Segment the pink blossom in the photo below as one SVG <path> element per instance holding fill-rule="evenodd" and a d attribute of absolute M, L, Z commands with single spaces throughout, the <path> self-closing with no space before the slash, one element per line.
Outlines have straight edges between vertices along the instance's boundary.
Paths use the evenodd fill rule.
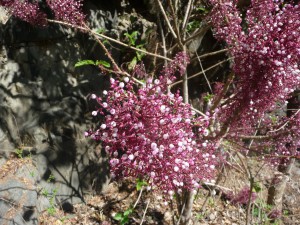
<path fill-rule="evenodd" d="M 184 103 L 179 92 L 171 94 L 162 92 L 158 94 L 155 90 L 159 87 L 162 90 L 167 90 L 168 81 L 175 79 L 175 72 L 183 73 L 187 62 L 187 58 L 184 53 L 180 53 L 171 64 L 165 67 L 162 72 L 160 77 L 156 79 L 147 79 L 147 85 L 138 88 L 134 87 L 133 81 L 129 80 L 124 87 L 118 79 L 111 79 L 111 87 L 104 99 L 98 100 L 99 106 L 98 111 L 105 116 L 103 123 L 106 127 L 95 132 L 90 132 L 91 136 L 97 140 L 101 140 L 105 146 L 109 146 L 108 153 L 111 159 L 110 162 L 112 174 L 118 177 L 142 177 L 148 181 L 150 185 L 158 188 L 164 191 L 177 191 L 182 188 L 191 189 L 198 188 L 199 185 L 194 180 L 212 179 L 214 175 L 214 168 L 219 161 L 210 157 L 206 158 L 202 156 L 203 153 L 219 155 L 216 152 L 218 142 L 206 141 L 206 147 L 201 147 L 204 141 L 204 137 L 202 133 L 194 133 L 192 128 L 197 127 L 203 130 L 207 129 L 209 125 L 206 121 L 210 118 L 197 117 L 192 111 L 190 105 Z M 116 93 L 120 94 L 118 98 L 114 97 Z M 206 168 L 204 162 L 211 166 Z"/>
<path fill-rule="evenodd" d="M 82 0 L 46 0 L 46 1 L 48 5 L 54 13 L 56 21 L 57 20 L 67 22 L 74 25 L 82 25 L 84 21 L 85 17 L 81 10 L 82 4 Z"/>
<path fill-rule="evenodd" d="M 300 84 L 299 75 L 300 77 L 299 63 L 300 53 L 299 49 L 300 37 L 300 9 L 299 5 L 293 5 L 289 3 L 282 4 L 282 1 L 264 0 L 252 0 L 250 5 L 247 10 L 244 20 L 242 22 L 242 15 L 238 8 L 236 0 L 210 0 L 213 7 L 210 19 L 214 29 L 215 37 L 227 43 L 230 54 L 233 58 L 232 68 L 236 76 L 234 93 L 231 93 L 233 97 L 224 105 L 220 111 L 221 119 L 226 126 L 230 127 L 232 133 L 236 129 L 243 127 L 245 133 L 250 132 L 252 129 L 246 129 L 254 126 L 262 117 L 267 111 L 272 110 L 276 107 L 278 103 L 284 102 L 289 96 Z"/>

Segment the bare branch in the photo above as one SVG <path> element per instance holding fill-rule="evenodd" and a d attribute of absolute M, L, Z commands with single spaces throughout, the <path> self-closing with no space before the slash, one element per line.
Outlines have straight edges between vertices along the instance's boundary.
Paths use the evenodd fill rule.
<path fill-rule="evenodd" d="M 213 91 L 209 81 L 206 75 L 202 65 L 200 57 L 198 55 L 197 51 L 194 53 L 196 53 L 199 63 L 199 64 L 201 68 L 201 70 L 207 83 L 209 88 L 212 94 L 213 92 Z"/>
<path fill-rule="evenodd" d="M 92 30 L 89 31 L 95 34 L 95 35 L 113 42 L 120 45 L 131 49 L 136 51 L 141 52 L 147 55 L 163 59 L 168 61 L 172 61 L 172 59 L 166 57 L 150 52 L 137 48 L 134 47 L 117 40 L 102 34 L 100 34 Z M 84 31 L 88 31 L 87 28 L 80 26 L 75 26 L 69 23 L 59 21 L 55 20 L 52 20 L 48 19 L 48 22 L 59 24 L 71 27 Z"/>
<path fill-rule="evenodd" d="M 203 72 L 206 72 L 226 62 L 230 60 L 231 59 L 233 58 L 229 58 L 227 59 L 217 63 L 214 65 L 208 68 L 203 71 L 197 73 L 191 76 L 190 76 L 187 78 L 188 80 L 203 74 Z M 178 84 L 182 83 L 182 80 L 175 82 L 170 85 L 172 87 Z"/>
<path fill-rule="evenodd" d="M 150 199 L 148 199 L 146 207 L 144 212 L 143 215 L 140 225 L 142 225 L 145 218 L 146 213 L 149 205 L 150 203 Z"/>
<path fill-rule="evenodd" d="M 170 30 L 170 31 L 174 37 L 176 40 L 177 38 L 177 36 L 172 27 L 169 19 L 168 16 L 167 16 L 165 11 L 160 1 L 161 0 L 156 0 L 160 8 L 163 15 L 168 26 Z"/>
<path fill-rule="evenodd" d="M 198 56 L 197 55 L 198 60 L 200 58 L 201 59 L 211 56 L 223 53 L 228 51 L 230 49 L 224 49 L 220 50 L 208 53 Z M 191 61 L 194 60 L 193 58 Z"/>
<path fill-rule="evenodd" d="M 183 22 L 182 24 L 182 28 L 180 28 L 184 31 L 185 31 L 187 24 L 189 18 L 192 10 L 192 6 L 194 2 L 193 0 L 189 0 L 186 10 Z"/>

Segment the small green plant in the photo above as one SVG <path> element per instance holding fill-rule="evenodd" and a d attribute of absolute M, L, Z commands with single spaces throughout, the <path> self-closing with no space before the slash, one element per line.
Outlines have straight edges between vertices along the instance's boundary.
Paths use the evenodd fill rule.
<path fill-rule="evenodd" d="M 259 225 L 263 224 L 264 225 L 271 225 L 269 224 L 275 225 L 279 225 L 280 223 L 278 219 L 274 220 L 269 218 L 269 214 L 272 210 L 273 206 L 268 204 L 262 200 L 260 199 L 259 199 L 254 206 L 252 210 L 252 214 L 254 218 L 255 216 L 259 221 L 256 223 L 255 224 Z"/>
<path fill-rule="evenodd" d="M 56 212 L 56 208 L 53 206 L 51 206 L 47 208 L 47 211 L 49 215 L 53 216 Z"/>
<path fill-rule="evenodd" d="M 125 33 L 124 35 L 127 39 L 128 45 L 129 45 L 142 50 L 145 50 L 144 45 L 146 43 L 138 44 L 137 43 L 138 35 L 138 31 L 134 31 L 131 33 Z M 128 68 L 129 70 L 133 70 L 137 63 L 140 62 L 145 55 L 146 54 L 138 51 L 135 51 L 136 56 L 132 59 L 128 65 Z"/>
<path fill-rule="evenodd" d="M 269 116 L 272 122 L 272 124 L 277 124 L 278 122 L 278 117 L 275 115 L 271 115 Z"/>
<path fill-rule="evenodd" d="M 206 14 L 210 11 L 204 7 L 197 7 L 196 9 L 199 13 Z"/>
<path fill-rule="evenodd" d="M 50 174 L 47 180 L 48 184 L 49 183 L 55 180 L 55 178 L 53 174 Z"/>
<path fill-rule="evenodd" d="M 290 214 L 289 210 L 283 210 L 283 214 L 284 216 L 288 216 Z"/>
<path fill-rule="evenodd" d="M 138 35 L 138 32 L 137 31 L 133 31 L 131 34 L 126 32 L 124 35 L 128 40 L 128 44 L 132 46 L 135 46 L 136 44 L 137 39 Z"/>
<path fill-rule="evenodd" d="M 18 157 L 19 158 L 23 158 L 23 149 L 19 148 L 20 149 L 16 149 L 15 152 Z"/>
<path fill-rule="evenodd" d="M 203 97 L 203 99 L 205 102 L 209 102 L 211 100 L 213 100 L 211 99 L 215 96 L 213 94 L 209 94 L 209 93 Z"/>
<path fill-rule="evenodd" d="M 58 190 L 56 188 L 51 191 L 53 192 L 48 192 L 50 191 L 44 188 L 41 191 L 41 193 L 44 197 L 48 199 L 49 201 L 50 206 L 47 209 L 48 214 L 52 216 L 56 213 L 55 200 L 57 193 Z M 53 174 L 50 174 L 47 180 L 48 184 L 49 183 L 55 180 L 55 178 Z"/>
<path fill-rule="evenodd" d="M 143 187 L 148 185 L 147 182 L 141 179 L 137 179 L 136 187 L 137 191 L 140 191 Z"/>
<path fill-rule="evenodd" d="M 187 32 L 192 32 L 198 28 L 199 28 L 201 24 L 200 21 L 196 20 L 194 20 L 190 22 L 187 24 Z"/>
<path fill-rule="evenodd" d="M 129 221 L 129 215 L 133 213 L 133 209 L 131 206 L 130 208 L 123 212 L 123 213 L 121 212 L 116 214 L 113 218 L 114 220 L 119 221 L 119 223 L 120 225 L 124 225 L 128 223 Z"/>
<path fill-rule="evenodd" d="M 259 182 L 254 182 L 253 186 L 253 190 L 251 190 L 255 192 L 258 193 L 262 190 L 261 186 Z"/>
<path fill-rule="evenodd" d="M 44 189 L 42 189 L 42 195 L 46 197 L 48 197 L 49 193 L 48 190 Z"/>
<path fill-rule="evenodd" d="M 96 30 L 96 33 L 101 34 L 105 33 L 106 29 L 102 28 L 100 28 Z"/>
<path fill-rule="evenodd" d="M 205 213 L 203 212 L 198 213 L 196 214 L 196 218 L 197 220 L 201 220 L 205 217 Z"/>
<path fill-rule="evenodd" d="M 50 205 L 47 209 L 47 212 L 50 213 L 48 214 L 52 216 L 56 213 L 55 202 L 55 198 L 57 194 L 57 189 L 54 189 L 51 194 L 48 194 L 49 201 Z"/>
<path fill-rule="evenodd" d="M 50 206 L 47 209 L 48 214 L 52 216 L 54 215 L 56 211 L 55 204 L 55 198 L 57 191 L 55 188 L 51 194 L 50 194 L 48 190 L 44 189 L 42 191 L 42 195 L 49 199 Z"/>
<path fill-rule="evenodd" d="M 215 206 L 215 202 L 213 197 L 209 197 L 208 200 L 208 204 L 210 207 L 214 207 Z"/>

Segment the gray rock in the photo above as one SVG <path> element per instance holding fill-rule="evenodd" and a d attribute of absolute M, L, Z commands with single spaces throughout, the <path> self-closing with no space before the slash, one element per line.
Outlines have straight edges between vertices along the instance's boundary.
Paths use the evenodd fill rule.
<path fill-rule="evenodd" d="M 36 189 L 34 176 L 27 171 L 31 171 L 33 174 L 37 170 L 30 164 L 25 164 L 21 161 L 19 159 L 15 166 L 14 163 L 8 165 L 8 170 L 6 174 L 2 175 L 2 179 L 0 181 L 0 224 L 6 225 L 15 224 L 38 225 L 38 212 L 36 207 L 38 198 L 38 194 Z"/>
<path fill-rule="evenodd" d="M 72 204 L 84 201 L 84 193 L 92 190 L 92 183 L 94 179 L 98 180 L 97 191 L 101 191 L 108 180 L 107 164 L 104 159 L 90 160 L 90 153 L 94 150 L 96 143 L 84 138 L 84 131 L 90 128 L 93 121 L 89 112 L 94 106 L 89 103 L 87 96 L 91 93 L 101 93 L 108 78 L 102 76 L 98 69 L 93 67 L 75 68 L 75 63 L 83 59 L 103 59 L 102 51 L 99 47 L 95 47 L 95 42 L 86 35 L 78 32 L 76 30 L 52 24 L 46 28 L 37 28 L 11 17 L 5 24 L 0 24 L 0 155 L 4 157 L 4 164 L 9 155 L 17 149 L 22 149 L 25 155 L 31 154 L 36 166 L 34 182 L 39 190 L 57 191 L 56 199 L 59 206 L 61 203 Z M 45 196 L 36 198 L 34 205 L 39 211 L 48 208 L 49 202 Z M 7 184 L 20 185 L 16 188 L 21 189 L 21 183 L 10 179 Z M 51 176 L 55 177 L 51 182 L 47 179 Z M 102 15 L 103 20 L 109 20 L 105 15 Z M 5 211 L 5 202 L 0 209 Z M 6 191 L 7 196 L 15 193 Z M 26 171 L 19 171 L 23 177 Z M 104 25 L 94 22 L 94 26 Z M 97 14 L 97 7 L 92 9 Z M 92 170 L 99 168 L 97 172 Z M 16 202 L 20 199 L 12 199 Z"/>

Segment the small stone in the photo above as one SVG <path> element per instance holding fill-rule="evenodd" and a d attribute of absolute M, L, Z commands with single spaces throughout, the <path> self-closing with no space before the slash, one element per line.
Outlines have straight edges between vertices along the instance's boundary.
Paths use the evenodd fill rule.
<path fill-rule="evenodd" d="M 212 221 L 216 219 L 217 212 L 213 212 L 215 213 L 211 213 L 208 217 L 210 221 Z"/>
<path fill-rule="evenodd" d="M 168 221 L 172 221 L 172 213 L 170 211 L 167 211 L 166 213 L 165 211 L 164 218 L 167 222 Z"/>

